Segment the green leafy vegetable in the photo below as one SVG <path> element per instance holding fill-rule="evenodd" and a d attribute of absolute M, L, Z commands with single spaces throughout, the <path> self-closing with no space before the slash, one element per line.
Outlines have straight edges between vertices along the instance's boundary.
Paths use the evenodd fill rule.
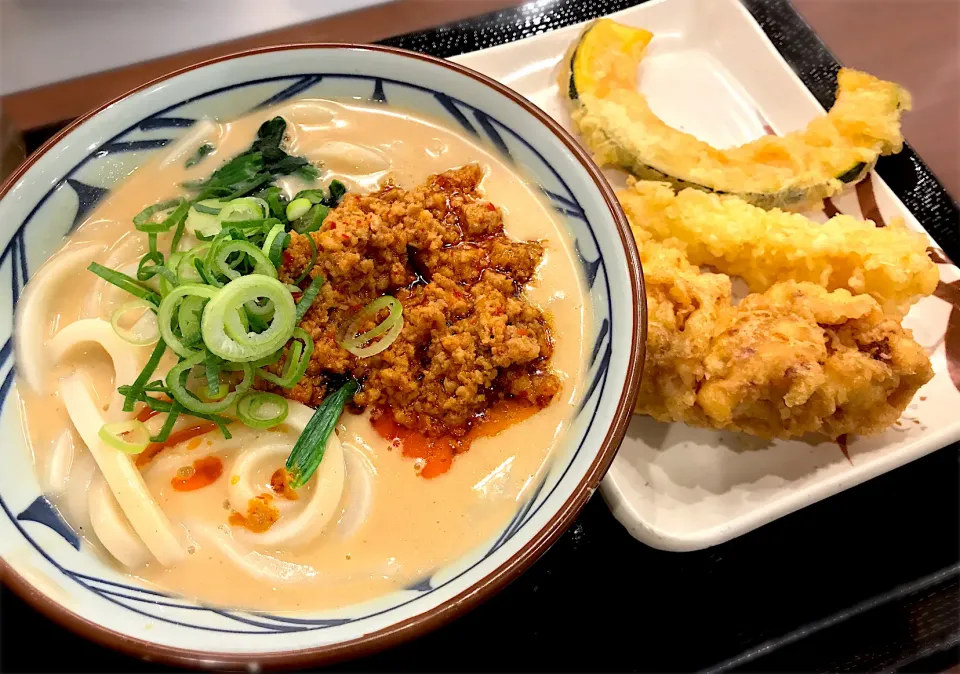
<path fill-rule="evenodd" d="M 161 429 L 156 436 L 151 437 L 149 441 L 158 443 L 167 441 L 179 416 L 185 409 L 176 400 L 171 405 L 164 423 Z"/>
<path fill-rule="evenodd" d="M 317 275 L 311 282 L 310 286 L 304 291 L 302 296 L 296 307 L 296 324 L 299 324 L 314 301 L 325 281 L 323 275 Z"/>
<path fill-rule="evenodd" d="M 199 146 L 194 155 L 187 159 L 184 166 L 188 169 L 191 168 L 202 161 L 207 156 L 213 152 L 215 148 L 212 144 L 204 143 L 203 145 Z"/>
<path fill-rule="evenodd" d="M 211 197 L 233 199 L 249 193 L 279 176 L 292 174 L 311 165 L 306 158 L 291 156 L 280 147 L 286 128 L 286 121 L 278 116 L 264 123 L 258 131 L 257 138 L 249 150 L 239 155 L 217 170 L 206 180 L 189 182 L 183 185 L 189 189 L 199 190 L 198 200 Z"/>
<path fill-rule="evenodd" d="M 135 296 L 159 306 L 161 299 L 159 295 L 138 281 L 122 273 L 108 268 L 93 261 L 88 267 L 88 270 L 94 273 L 110 283 Z"/>
<path fill-rule="evenodd" d="M 137 401 L 157 367 L 166 349 L 165 341 L 161 338 L 157 343 L 146 365 L 126 393 L 121 392 L 125 397 L 124 403 L 122 408 L 124 412 L 133 412 L 136 400 Z"/>
<path fill-rule="evenodd" d="M 308 422 L 293 448 L 286 463 L 286 469 L 291 476 L 291 486 L 296 489 L 307 483 L 321 463 L 327 442 L 336 425 L 346 403 L 359 389 L 358 383 L 350 378 L 335 392 L 326 397 Z"/>
<path fill-rule="evenodd" d="M 281 221 L 286 222 L 286 208 L 287 200 L 282 190 L 276 186 L 270 186 L 257 193 L 256 196 L 265 201 L 269 206 L 271 215 Z"/>

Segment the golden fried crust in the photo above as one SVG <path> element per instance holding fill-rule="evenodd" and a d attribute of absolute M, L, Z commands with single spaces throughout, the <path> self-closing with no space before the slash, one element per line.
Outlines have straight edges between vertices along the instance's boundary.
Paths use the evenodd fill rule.
<path fill-rule="evenodd" d="M 720 312 L 730 305 L 731 285 L 728 277 L 717 274 L 704 274 L 688 263 L 680 250 L 667 244 L 648 241 L 641 243 L 641 255 L 647 295 L 648 331 L 644 372 L 635 410 L 665 421 L 684 420 L 697 423 L 702 414 L 696 406 L 696 389 L 704 374 L 703 365 L 720 318 Z M 639 243 L 644 232 L 635 230 Z"/>
<path fill-rule="evenodd" d="M 877 300 L 887 314 L 904 316 L 912 304 L 934 291 L 940 275 L 926 251 L 928 240 L 924 234 L 910 230 L 896 217 L 886 228 L 846 215 L 837 215 L 822 225 L 799 214 L 757 208 L 734 196 L 722 196 L 688 188 L 675 194 L 668 184 L 635 180 L 630 188 L 619 195 L 628 216 L 656 240 L 677 239 L 691 264 L 711 266 L 719 272 L 743 278 L 753 292 L 762 292 L 775 283 L 789 280 L 813 282 L 830 290 L 845 289 L 855 294 L 867 294 Z"/>
<path fill-rule="evenodd" d="M 729 276 L 703 272 L 687 260 L 682 243 L 674 239 L 655 240 L 643 227 L 643 211 L 628 209 L 643 264 L 648 303 L 648 338 L 644 373 L 635 411 L 663 421 L 677 421 L 710 428 L 739 430 L 768 438 L 790 438 L 812 433 L 834 438 L 844 434 L 873 434 L 892 426 L 919 388 L 934 376 L 927 355 L 895 318 L 886 316 L 875 299 L 843 290 L 829 291 L 812 283 L 788 281 L 774 285 L 762 293 L 752 294 L 733 306 Z"/>
<path fill-rule="evenodd" d="M 831 293 L 810 283 L 787 282 L 775 285 L 762 295 L 752 295 L 730 310 L 731 317 L 726 327 L 714 337 L 705 364 L 704 378 L 697 393 L 697 402 L 712 427 L 738 429 L 764 437 L 793 437 L 817 432 L 832 438 L 848 433 L 865 435 L 880 432 L 895 422 L 918 389 L 932 377 L 932 368 L 923 350 L 896 321 L 883 315 L 874 299 L 840 290 Z"/>

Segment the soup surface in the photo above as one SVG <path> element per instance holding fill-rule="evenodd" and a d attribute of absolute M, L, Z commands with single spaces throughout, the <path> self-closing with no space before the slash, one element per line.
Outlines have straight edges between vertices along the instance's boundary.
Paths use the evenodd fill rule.
<path fill-rule="evenodd" d="M 382 107 L 318 100 L 301 100 L 230 122 L 200 122 L 177 145 L 134 172 L 100 204 L 38 275 L 45 278 L 43 291 L 30 286 L 21 305 L 21 319 L 40 317 L 18 328 L 19 392 L 24 423 L 41 483 L 70 522 L 91 545 L 108 549 L 132 574 L 163 588 L 212 603 L 271 611 L 330 608 L 365 600 L 408 586 L 500 533 L 545 470 L 550 456 L 570 422 L 580 395 L 590 307 L 572 243 L 533 188 L 497 157 L 441 124 Z M 107 418 L 116 403 L 116 387 L 132 379 L 150 355 L 151 346 L 130 347 L 130 364 L 109 358 L 99 346 L 73 348 L 47 363 L 42 347 L 69 324 L 91 318 L 108 320 L 128 296 L 84 269 L 91 259 L 121 271 L 134 265 L 147 250 L 145 237 L 130 225 L 135 214 L 159 199 L 182 193 L 181 183 L 201 178 L 248 147 L 261 123 L 279 114 L 288 121 L 285 150 L 307 158 L 320 168 L 319 185 L 341 180 L 351 194 L 374 193 L 390 183 L 408 191 L 436 174 L 476 163 L 484 172 L 478 191 L 498 207 L 509 239 L 542 243 L 543 256 L 531 281 L 522 286 L 523 298 L 542 312 L 553 336 L 550 372 L 560 388 L 548 406 L 519 413 L 511 407 L 497 407 L 497 422 L 470 437 L 471 443 L 444 472 L 425 480 L 423 459 L 412 459 L 376 418 L 384 416 L 374 407 L 342 413 L 337 429 L 338 447 L 329 446 L 317 478 L 288 499 L 276 474 L 312 410 L 294 402 L 288 422 L 267 431 L 231 424 L 231 440 L 201 422 L 179 421 L 172 438 L 181 440 L 137 464 L 150 493 L 171 523 L 186 554 L 174 563 L 161 563 L 132 538 L 109 532 L 129 532 L 129 524 L 98 500 L 112 498 L 64 403 L 63 386 L 80 374 Z M 278 520 L 256 534 L 257 512 L 246 504 L 262 494 L 264 512 Z M 185 161 L 206 143 L 216 150 L 188 169 Z M 299 178 L 285 177 L 279 181 L 289 196 L 306 185 Z M 326 485 L 343 483 L 341 498 L 328 503 Z M 160 371 L 176 363 L 167 353 Z M 319 516 L 322 527 L 307 526 Z"/>

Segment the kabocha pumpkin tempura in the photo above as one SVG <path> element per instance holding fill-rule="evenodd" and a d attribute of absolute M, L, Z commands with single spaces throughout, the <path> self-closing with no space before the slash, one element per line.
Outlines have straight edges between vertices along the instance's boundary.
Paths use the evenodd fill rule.
<path fill-rule="evenodd" d="M 899 152 L 903 143 L 900 126 L 901 114 L 911 106 L 910 94 L 897 85 L 851 69 L 840 70 L 837 100 L 827 115 L 815 118 L 805 129 L 781 136 L 769 135 L 735 148 L 721 150 L 667 124 L 652 112 L 644 96 L 638 90 L 637 69 L 654 34 L 643 29 L 623 25 L 606 18 L 590 24 L 572 45 L 560 78 L 560 90 L 570 103 L 574 125 L 600 164 L 622 167 L 641 179 L 669 181 L 679 189 L 687 187 L 736 195 L 748 202 L 766 208 L 812 206 L 865 178 L 880 155 Z"/>

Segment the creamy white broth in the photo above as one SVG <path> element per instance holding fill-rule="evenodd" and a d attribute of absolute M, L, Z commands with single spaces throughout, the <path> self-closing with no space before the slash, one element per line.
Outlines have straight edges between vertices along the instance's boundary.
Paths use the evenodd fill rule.
<path fill-rule="evenodd" d="M 232 423 L 233 440 L 224 440 L 218 431 L 164 450 L 141 470 L 148 489 L 174 527 L 186 553 L 179 563 L 164 566 L 150 555 L 129 572 L 157 586 L 216 604 L 268 610 L 325 609 L 368 599 L 416 582 L 500 532 L 545 469 L 551 453 L 570 421 L 581 391 L 589 308 L 582 276 L 570 241 L 547 206 L 530 185 L 497 157 L 441 124 L 382 107 L 305 99 L 227 123 L 202 122 L 161 157 L 138 169 L 95 210 L 40 273 L 56 292 L 27 292 L 24 301 L 39 319 L 26 330 L 41 345 L 66 326 L 81 319 L 109 317 L 128 297 L 83 269 L 88 258 L 125 271 L 146 252 L 146 237 L 132 229 L 131 219 L 147 205 L 182 192 L 179 183 L 207 176 L 219 165 L 248 148 L 261 122 L 279 114 L 288 121 L 287 151 L 321 164 L 321 185 L 338 178 L 352 191 L 372 191 L 390 180 L 409 189 L 431 175 L 476 161 L 484 168 L 483 195 L 503 209 L 506 234 L 514 238 L 544 240 L 546 252 L 535 281 L 525 289 L 526 298 L 548 314 L 556 345 L 550 364 L 564 382 L 561 392 L 547 408 L 492 437 L 477 439 L 446 474 L 427 480 L 417 475 L 416 464 L 374 432 L 367 415 L 344 413 L 338 431 L 345 470 L 343 495 L 326 525 L 304 545 L 264 544 L 262 536 L 226 523 L 231 510 L 244 510 L 232 500 L 234 470 L 247 448 L 294 443 L 297 432 L 289 428 L 258 432 Z M 97 404 L 106 410 L 117 384 L 110 360 L 98 348 L 76 349 L 55 366 L 40 362 L 43 350 L 17 343 L 23 378 L 18 384 L 22 414 L 40 480 L 66 516 L 92 545 L 100 546 L 90 527 L 88 489 L 96 484 L 97 468 L 73 428 L 59 394 L 62 378 L 80 371 L 96 393 Z M 223 461 L 223 474 L 212 485 L 190 492 L 175 491 L 170 485 L 179 468 L 208 455 Z M 206 141 L 217 150 L 192 169 L 184 169 L 184 160 Z M 300 499 L 283 505 L 279 526 L 311 500 L 310 484 Z M 252 479 L 262 488 L 283 457 L 254 469 Z M 130 347 L 140 368 L 153 347 Z M 304 185 L 295 178 L 279 181 L 291 194 Z M 137 560 L 144 550 L 129 550 L 129 560 Z M 169 352 L 159 371 L 175 363 Z"/>

